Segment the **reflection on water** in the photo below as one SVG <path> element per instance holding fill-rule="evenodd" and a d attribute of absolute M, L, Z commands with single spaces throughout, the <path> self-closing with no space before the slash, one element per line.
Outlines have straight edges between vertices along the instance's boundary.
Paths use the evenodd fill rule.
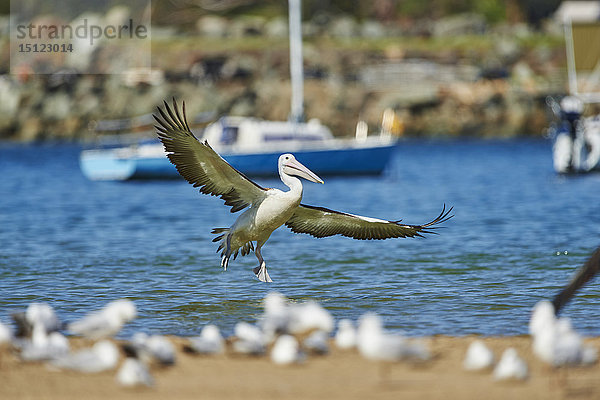
<path fill-rule="evenodd" d="M 218 198 L 201 195 L 184 181 L 130 183 L 88 182 L 78 170 L 76 146 L 0 147 L 0 169 L 3 179 L 0 200 L 0 319 L 7 321 L 9 312 L 33 301 L 45 301 L 53 305 L 64 320 L 73 319 L 116 298 L 127 297 L 136 301 L 140 317 L 126 329 L 124 336 L 135 330 L 184 335 L 197 334 L 204 323 L 213 322 L 229 333 L 238 319 L 253 322 L 261 311 L 261 301 L 268 291 L 276 289 L 296 301 L 311 299 L 319 301 L 338 318 L 357 318 L 367 310 L 383 314 L 387 326 L 414 335 L 476 333 L 490 335 L 526 333 L 530 309 L 540 299 L 552 297 L 600 242 L 600 176 L 558 177 L 552 171 L 548 142 L 513 140 L 482 142 L 405 142 L 400 145 L 390 172 L 382 178 L 328 178 L 325 185 L 306 184 L 303 202 L 364 215 L 421 224 L 438 215 L 443 203 L 454 206 L 456 216 L 434 235 L 421 239 L 405 239 L 382 241 L 356 241 L 339 237 L 317 239 L 280 228 L 263 249 L 274 284 L 259 284 L 251 270 L 257 261 L 253 255 L 236 259 L 224 273 L 209 230 L 230 225 L 235 218 Z M 586 334 L 600 334 L 599 286 L 593 281 L 563 311 L 572 318 L 576 328 Z M 262 185 L 282 187 L 277 180 L 260 180 Z"/>

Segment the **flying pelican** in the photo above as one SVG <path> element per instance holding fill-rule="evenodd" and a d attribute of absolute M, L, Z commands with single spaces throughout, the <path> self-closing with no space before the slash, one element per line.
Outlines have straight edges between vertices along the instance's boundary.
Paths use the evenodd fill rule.
<path fill-rule="evenodd" d="M 234 213 L 248 207 L 229 228 L 216 228 L 211 232 L 218 235 L 212 242 L 220 242 L 217 252 L 221 251 L 221 266 L 226 270 L 231 256 L 236 258 L 240 250 L 243 257 L 253 250 L 260 264 L 253 271 L 261 282 L 272 282 L 260 250 L 273 231 L 284 224 L 295 233 L 305 233 L 318 238 L 337 235 L 363 240 L 421 236 L 432 232 L 435 227 L 451 218 L 451 208 L 447 210 L 445 206 L 437 218 L 423 225 L 406 225 L 396 221 L 390 221 L 366 217 L 335 211 L 325 208 L 301 204 L 302 188 L 301 178 L 317 183 L 325 182 L 297 160 L 292 154 L 282 154 L 278 161 L 278 170 L 282 182 L 289 187 L 289 191 L 261 187 L 231 166 L 211 148 L 207 141 L 201 142 L 193 135 L 186 118 L 184 101 L 182 115 L 174 98 L 172 110 L 164 101 L 164 110 L 158 107 L 159 116 L 155 115 L 157 134 L 163 144 L 168 157 L 182 176 L 202 193 L 221 197 Z"/>

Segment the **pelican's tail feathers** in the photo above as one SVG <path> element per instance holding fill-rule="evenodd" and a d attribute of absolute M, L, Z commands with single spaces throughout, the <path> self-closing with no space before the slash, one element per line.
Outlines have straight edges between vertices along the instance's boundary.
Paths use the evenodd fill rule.
<path fill-rule="evenodd" d="M 254 251 L 254 246 L 252 241 L 245 243 L 241 248 L 241 255 L 244 256 L 250 253 L 250 251 Z"/>
<path fill-rule="evenodd" d="M 229 260 L 232 254 L 230 232 L 230 228 L 214 228 L 211 233 L 219 235 L 213 239 L 213 242 L 220 242 L 216 252 L 218 253 L 221 252 L 221 266 L 225 271 L 229 263 Z"/>
<path fill-rule="evenodd" d="M 269 275 L 266 267 L 266 263 L 263 261 L 260 266 L 254 268 L 253 271 L 257 277 L 261 282 L 273 282 Z"/>
<path fill-rule="evenodd" d="M 230 228 L 215 228 L 210 232 L 213 234 L 220 234 L 220 235 L 216 237 L 211 241 L 216 242 L 220 240 L 229 232 Z"/>

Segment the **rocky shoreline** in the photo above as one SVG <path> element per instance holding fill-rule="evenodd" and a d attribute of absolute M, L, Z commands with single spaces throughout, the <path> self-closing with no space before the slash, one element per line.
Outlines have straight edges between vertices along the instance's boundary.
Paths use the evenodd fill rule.
<path fill-rule="evenodd" d="M 545 96 L 565 93 L 564 48 L 560 37 L 551 31 L 540 33 L 523 26 L 487 28 L 480 18 L 464 15 L 462 20 L 453 19 L 432 24 L 424 37 L 371 21 L 359 24 L 346 16 L 330 21 L 326 29 L 314 23 L 304 25 L 305 102 L 307 118 L 320 118 L 338 136 L 353 135 L 358 119 L 366 121 L 371 132 L 378 131 L 384 109 L 394 109 L 405 134 L 411 136 L 454 136 L 501 137 L 543 134 L 548 124 Z M 250 116 L 283 121 L 288 116 L 290 96 L 286 19 L 276 18 L 272 20 L 246 18 L 230 21 L 214 17 L 202 17 L 196 25 L 196 32 L 183 35 L 167 28 L 153 28 L 152 49 L 153 71 L 130 70 L 122 74 L 86 75 L 68 68 L 49 75 L 23 73 L 0 76 L 0 139 L 28 142 L 43 140 L 84 140 L 95 136 L 99 121 L 126 119 L 146 119 L 164 99 L 174 97 L 186 101 L 189 114 L 201 117 L 229 114 Z"/>

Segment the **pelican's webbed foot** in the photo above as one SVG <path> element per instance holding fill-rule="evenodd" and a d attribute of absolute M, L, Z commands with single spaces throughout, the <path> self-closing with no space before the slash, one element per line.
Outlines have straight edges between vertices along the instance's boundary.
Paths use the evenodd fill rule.
<path fill-rule="evenodd" d="M 267 271 L 266 265 L 267 264 L 263 261 L 260 266 L 257 267 L 253 269 L 253 271 L 257 277 L 261 282 L 273 282 L 269 275 Z"/>

